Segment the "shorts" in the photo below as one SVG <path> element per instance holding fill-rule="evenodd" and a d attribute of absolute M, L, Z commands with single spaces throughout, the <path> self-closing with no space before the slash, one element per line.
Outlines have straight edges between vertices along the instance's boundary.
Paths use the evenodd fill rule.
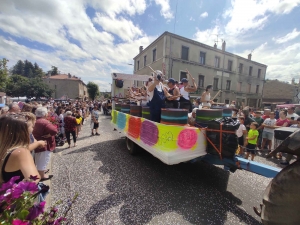
<path fill-rule="evenodd" d="M 247 147 L 246 152 L 250 152 L 248 153 L 255 155 L 255 150 L 256 152 L 255 148 L 256 150 L 256 144 L 250 144 L 248 143 Z"/>
<path fill-rule="evenodd" d="M 272 140 L 274 135 L 274 134 L 269 132 L 263 131 L 262 136 L 263 140 L 264 139 Z"/>
<path fill-rule="evenodd" d="M 94 123 L 93 128 L 93 129 L 97 129 L 99 127 L 99 123 Z"/>
<path fill-rule="evenodd" d="M 238 145 L 240 146 L 244 146 L 244 137 L 242 136 L 240 137 L 238 137 Z"/>
<path fill-rule="evenodd" d="M 45 171 L 50 160 L 51 152 L 47 150 L 43 152 L 39 152 L 34 154 L 35 162 L 36 166 L 38 171 Z"/>

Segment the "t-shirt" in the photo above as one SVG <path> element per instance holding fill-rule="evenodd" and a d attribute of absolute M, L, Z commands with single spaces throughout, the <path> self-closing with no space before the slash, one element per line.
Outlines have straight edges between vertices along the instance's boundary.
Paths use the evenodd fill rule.
<path fill-rule="evenodd" d="M 275 126 L 276 124 L 276 119 L 273 119 L 267 118 L 264 122 L 265 125 L 270 126 Z M 265 127 L 264 128 L 264 132 L 274 133 L 274 129 L 269 128 Z"/>
<path fill-rule="evenodd" d="M 248 116 L 249 117 L 245 117 L 244 124 L 247 130 L 248 130 L 250 129 L 251 128 L 246 126 L 250 126 L 251 123 L 256 121 L 253 120 L 253 119 Z"/>
<path fill-rule="evenodd" d="M 151 101 L 153 97 L 154 93 L 154 90 L 150 92 L 150 91 L 147 90 L 147 93 L 149 97 L 149 101 Z M 163 89 L 163 85 L 160 83 L 157 85 L 156 86 L 157 91 L 162 92 L 163 91 L 162 87 Z M 151 86 L 151 84 L 148 85 Z"/>
<path fill-rule="evenodd" d="M 244 124 L 240 124 L 239 128 L 236 130 L 236 134 L 238 138 L 243 136 L 243 132 L 246 130 L 246 126 L 245 128 Z"/>
<path fill-rule="evenodd" d="M 256 130 L 254 130 L 250 129 L 248 133 L 248 138 L 252 138 L 252 137 L 256 136 L 256 138 L 252 140 L 248 140 L 249 145 L 250 144 L 252 144 L 256 145 L 257 144 L 257 140 L 259 135 L 259 132 Z"/>
<path fill-rule="evenodd" d="M 287 124 L 288 127 L 289 125 L 289 120 L 287 119 L 281 120 L 283 119 L 278 119 L 276 122 L 276 126 L 283 126 L 286 122 Z"/>
<path fill-rule="evenodd" d="M 264 120 L 268 119 L 266 118 L 271 118 L 267 115 L 263 115 L 262 118 Z"/>
<path fill-rule="evenodd" d="M 258 123 L 259 127 L 263 124 L 264 121 L 263 118 L 259 117 L 258 118 L 256 117 L 252 118 L 254 119 L 254 121 Z"/>
<path fill-rule="evenodd" d="M 297 120 L 298 116 L 299 118 L 298 114 L 294 113 L 292 114 L 287 114 L 287 116 L 286 117 L 290 119 L 293 117 L 295 118 L 292 120 Z"/>
<path fill-rule="evenodd" d="M 100 114 L 98 110 L 93 110 L 91 114 L 93 115 L 91 116 L 95 116 L 94 117 L 97 122 L 99 118 L 99 114 Z"/>

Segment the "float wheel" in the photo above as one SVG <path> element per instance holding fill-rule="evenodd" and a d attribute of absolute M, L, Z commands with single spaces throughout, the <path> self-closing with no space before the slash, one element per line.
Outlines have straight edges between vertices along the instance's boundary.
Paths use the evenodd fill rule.
<path fill-rule="evenodd" d="M 131 140 L 130 139 L 126 137 L 126 146 L 130 154 L 133 155 L 137 154 L 139 150 L 139 146 Z"/>

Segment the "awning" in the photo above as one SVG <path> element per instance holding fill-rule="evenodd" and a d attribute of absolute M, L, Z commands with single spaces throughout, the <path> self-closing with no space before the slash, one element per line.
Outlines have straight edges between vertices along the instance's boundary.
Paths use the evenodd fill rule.
<path fill-rule="evenodd" d="M 296 107 L 300 107 L 300 104 L 280 104 L 275 107 L 283 108 Z"/>

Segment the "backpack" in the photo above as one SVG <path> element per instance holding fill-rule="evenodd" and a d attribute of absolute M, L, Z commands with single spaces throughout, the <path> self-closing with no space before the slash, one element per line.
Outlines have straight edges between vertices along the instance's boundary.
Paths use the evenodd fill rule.
<path fill-rule="evenodd" d="M 123 82 L 125 81 L 116 79 L 115 82 L 116 87 L 121 88 L 123 88 Z"/>

